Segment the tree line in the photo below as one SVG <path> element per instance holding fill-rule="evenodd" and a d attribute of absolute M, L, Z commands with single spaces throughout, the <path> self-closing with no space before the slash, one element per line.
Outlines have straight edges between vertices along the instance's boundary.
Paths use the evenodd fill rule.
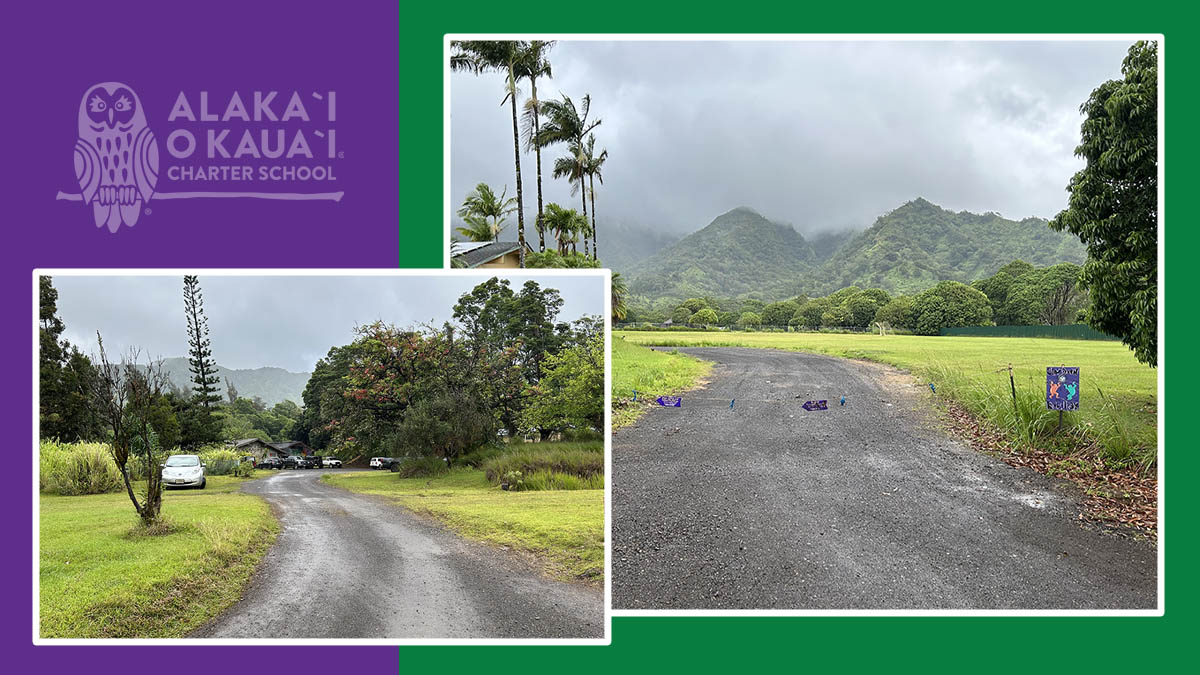
<path fill-rule="evenodd" d="M 454 322 L 438 327 L 398 327 L 379 322 L 358 328 L 353 342 L 332 348 L 317 364 L 303 394 L 303 419 L 294 432 L 296 439 L 342 456 L 403 454 L 450 459 L 495 441 L 499 432 L 512 438 L 529 434 L 542 438 L 564 432 L 603 431 L 604 335 L 600 317 L 585 317 L 570 323 L 557 320 L 563 301 L 558 291 L 528 279 L 518 291 L 507 280 L 492 278 L 460 297 L 453 309 Z"/>
<path fill-rule="evenodd" d="M 713 326 L 752 329 L 765 326 L 809 330 L 825 328 L 861 329 L 889 328 L 933 336 L 950 326 L 1005 325 L 1060 325 L 1083 322 L 1087 319 L 1087 295 L 1079 283 L 1080 267 L 1066 262 L 1041 269 L 1018 259 L 1004 266 L 994 275 L 968 285 L 953 281 L 944 281 L 913 295 L 892 295 L 883 289 L 849 286 L 826 296 L 810 298 L 804 295 L 785 300 L 768 303 L 759 299 L 691 298 L 673 306 L 666 305 L 631 307 L 627 313 L 627 321 L 700 327 Z"/>

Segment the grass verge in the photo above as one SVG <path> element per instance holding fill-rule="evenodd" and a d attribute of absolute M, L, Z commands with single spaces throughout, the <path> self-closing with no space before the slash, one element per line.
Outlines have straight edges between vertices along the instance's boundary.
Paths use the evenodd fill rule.
<path fill-rule="evenodd" d="M 622 336 L 636 335 L 640 337 L 642 333 L 624 333 L 616 332 L 612 341 L 612 398 L 613 406 L 612 429 L 633 423 L 646 409 L 648 402 L 661 395 L 675 394 L 693 387 L 711 371 L 712 364 L 677 352 L 664 352 L 654 351 L 638 344 L 661 344 L 654 340 L 626 340 Z M 637 402 L 633 401 L 635 390 L 637 394 Z"/>
<path fill-rule="evenodd" d="M 624 343 L 703 347 L 741 346 L 783 349 L 873 360 L 905 369 L 936 385 L 937 394 L 946 396 L 1002 431 L 1010 442 L 1028 448 L 1050 449 L 1063 454 L 1085 454 L 1101 459 L 1112 468 L 1132 468 L 1147 474 L 1155 464 L 1157 451 L 1157 371 L 1136 361 L 1129 349 L 1117 342 L 1034 338 L 940 337 L 898 335 L 795 333 L 758 333 L 652 332 L 614 332 L 614 345 Z M 1065 414 L 1063 432 L 1057 432 L 1058 415 L 1044 409 L 1045 367 L 1055 365 L 1079 366 L 1081 370 L 1081 410 Z M 1018 394 L 1015 410 L 1007 371 L 997 372 L 1011 362 Z M 613 376 L 630 366 L 622 363 L 623 352 L 614 349 Z"/>
<path fill-rule="evenodd" d="M 326 483 L 359 493 L 382 496 L 400 506 L 435 519 L 466 538 L 511 548 L 538 557 L 547 575 L 558 579 L 601 583 L 604 577 L 604 491 L 599 489 L 504 491 L 490 482 L 484 470 L 473 468 L 455 468 L 447 473 L 431 478 L 400 478 L 389 472 L 326 474 L 322 478 Z"/>
<path fill-rule="evenodd" d="M 147 533 L 142 529 L 125 492 L 82 496 L 41 495 L 40 500 L 40 558 L 39 575 L 40 635 L 44 638 L 153 638 L 182 637 L 236 603 L 257 564 L 278 533 L 278 525 L 265 501 L 255 496 L 236 493 L 244 479 L 210 475 L 206 490 L 177 490 L 164 493 L 165 534 Z"/>

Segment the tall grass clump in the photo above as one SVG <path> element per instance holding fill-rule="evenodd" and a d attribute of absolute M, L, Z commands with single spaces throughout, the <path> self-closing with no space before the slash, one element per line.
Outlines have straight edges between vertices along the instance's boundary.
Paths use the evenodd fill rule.
<path fill-rule="evenodd" d="M 526 444 L 508 451 L 484 463 L 483 469 L 488 480 L 494 484 L 500 484 L 506 476 L 517 473 L 521 475 L 525 490 L 546 489 L 596 489 L 603 486 L 604 463 L 603 444 L 595 442 L 560 442 L 552 443 Z"/>
<path fill-rule="evenodd" d="M 1129 407 L 1120 405 L 1097 388 L 1099 414 L 1089 414 L 1086 421 L 1078 411 L 1067 411 L 1059 428 L 1059 412 L 1046 407 L 1044 381 L 1033 378 L 1023 378 L 1016 381 L 1016 402 L 1006 371 L 972 376 L 942 363 L 934 363 L 921 371 L 931 380 L 937 382 L 937 392 L 959 402 L 971 412 L 1004 432 L 1018 447 L 1062 449 L 1064 442 L 1077 447 L 1094 445 L 1100 457 L 1114 467 L 1135 465 L 1144 472 L 1156 461 L 1156 442 L 1152 435 L 1145 434 L 1145 427 Z"/>
<path fill-rule="evenodd" d="M 1102 389 L 1096 388 L 1101 402 L 1101 412 L 1091 432 L 1101 441 L 1106 459 L 1121 465 L 1132 464 L 1144 472 L 1149 470 L 1157 460 L 1156 430 L 1148 431 L 1138 418 L 1134 410 L 1113 400 Z"/>
<path fill-rule="evenodd" d="M 604 474 L 597 474 L 586 477 L 582 477 L 570 474 L 547 470 L 543 470 L 522 477 L 522 490 L 575 490 L 604 489 Z"/>
<path fill-rule="evenodd" d="M 68 496 L 115 492 L 123 489 L 123 480 L 105 444 L 99 443 L 64 443 L 42 440 L 39 449 L 39 488 L 43 492 Z"/>

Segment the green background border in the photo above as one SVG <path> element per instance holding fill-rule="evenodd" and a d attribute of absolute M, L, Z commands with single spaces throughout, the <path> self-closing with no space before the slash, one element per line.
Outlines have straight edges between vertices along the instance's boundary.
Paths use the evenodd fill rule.
<path fill-rule="evenodd" d="M 1185 494 L 1176 482 L 1168 494 L 1167 579 L 1164 617 L 613 617 L 611 647 L 401 647 L 399 671 L 420 668 L 455 671 L 613 673 L 631 670 L 734 671 L 764 667 L 789 671 L 938 668 L 985 672 L 1105 670 L 1186 669 L 1196 666 L 1197 618 L 1195 495 Z M 972 5 L 968 3 L 845 3 L 819 5 L 691 2 L 666 5 L 646 2 L 568 3 L 455 3 L 439 8 L 400 5 L 400 41 L 400 110 L 400 266 L 441 266 L 443 246 L 442 141 L 442 45 L 444 33 L 488 32 L 887 33 L 1164 33 L 1165 134 L 1176 156 L 1189 156 L 1195 145 L 1194 112 L 1195 93 L 1198 12 L 1191 8 L 1157 9 L 1149 2 L 1091 2 L 1076 8 L 1043 1 Z M 1161 236 L 1169 235 L 1166 263 L 1174 279 L 1189 266 L 1197 237 L 1195 227 L 1179 226 L 1167 232 L 1165 217 Z M 1172 361 L 1174 379 L 1165 380 L 1166 392 L 1184 395 L 1184 406 L 1195 396 L 1176 383 L 1189 381 L 1194 372 L 1191 359 Z M 1197 474 L 1198 463 L 1190 442 L 1168 462 L 1174 476 Z M 1191 335 L 1196 313 L 1177 311 L 1167 322 L 1175 335 Z M 1176 183 L 1193 185 L 1195 169 L 1188 163 L 1176 165 Z M 1172 441 L 1184 439 L 1178 425 L 1165 433 L 1163 468 Z M 1167 414 L 1167 395 L 1160 402 L 1160 414 Z"/>

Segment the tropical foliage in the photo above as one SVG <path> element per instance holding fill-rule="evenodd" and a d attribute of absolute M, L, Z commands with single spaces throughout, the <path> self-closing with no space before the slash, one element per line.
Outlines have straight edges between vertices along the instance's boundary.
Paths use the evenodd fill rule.
<path fill-rule="evenodd" d="M 467 195 L 457 213 L 467 226 L 455 228 L 457 232 L 469 240 L 478 242 L 497 241 L 505 225 L 505 218 L 515 210 L 515 198 L 506 198 L 506 189 L 497 196 L 493 189 L 485 183 L 479 183 L 473 191 Z"/>
<path fill-rule="evenodd" d="M 609 154 L 604 149 L 596 150 L 593 131 L 602 121 L 590 116 L 591 100 L 586 94 L 578 105 L 565 93 L 559 100 L 542 100 L 537 93 L 538 79 L 552 77 L 553 69 L 548 57 L 554 41 L 477 40 L 452 42 L 451 69 L 476 73 L 496 72 L 504 75 L 504 96 L 501 104 L 508 104 L 511 111 L 516 185 L 515 210 L 517 214 L 520 267 L 599 267 L 596 247 L 595 182 L 603 183 L 602 168 Z M 542 150 L 558 144 L 564 145 L 567 153 L 553 161 L 552 176 L 570 181 L 572 195 L 580 194 L 580 211 L 567 210 L 559 205 L 543 205 Z M 526 150 L 535 153 L 537 210 L 534 227 L 538 235 L 537 258 L 526 256 L 521 158 L 522 137 Z M 495 241 L 499 233 L 496 220 L 478 214 L 465 204 L 459 213 L 466 226 L 455 228 L 459 234 L 475 241 Z M 578 253 L 579 243 L 583 243 L 583 254 L 598 264 L 567 264 L 547 255 L 547 234 L 553 234 L 556 252 L 560 257 Z M 517 111 L 521 82 L 529 82 L 530 95 L 523 103 L 520 126 Z M 589 200 L 593 214 L 588 218 Z"/>
<path fill-rule="evenodd" d="M 1123 79 L 1107 81 L 1094 90 L 1079 110 L 1087 117 L 1081 127 L 1081 141 L 1075 153 L 1087 162 L 1085 168 L 1073 176 L 1068 186 L 1070 205 L 1050 223 L 1052 228 L 1076 234 L 1087 247 L 1087 258 L 1079 278 L 1090 294 L 1091 306 L 1086 319 L 1093 328 L 1121 338 L 1144 364 L 1157 365 L 1157 234 L 1158 228 L 1157 169 L 1157 43 L 1140 41 L 1130 48 L 1122 67 Z"/>

